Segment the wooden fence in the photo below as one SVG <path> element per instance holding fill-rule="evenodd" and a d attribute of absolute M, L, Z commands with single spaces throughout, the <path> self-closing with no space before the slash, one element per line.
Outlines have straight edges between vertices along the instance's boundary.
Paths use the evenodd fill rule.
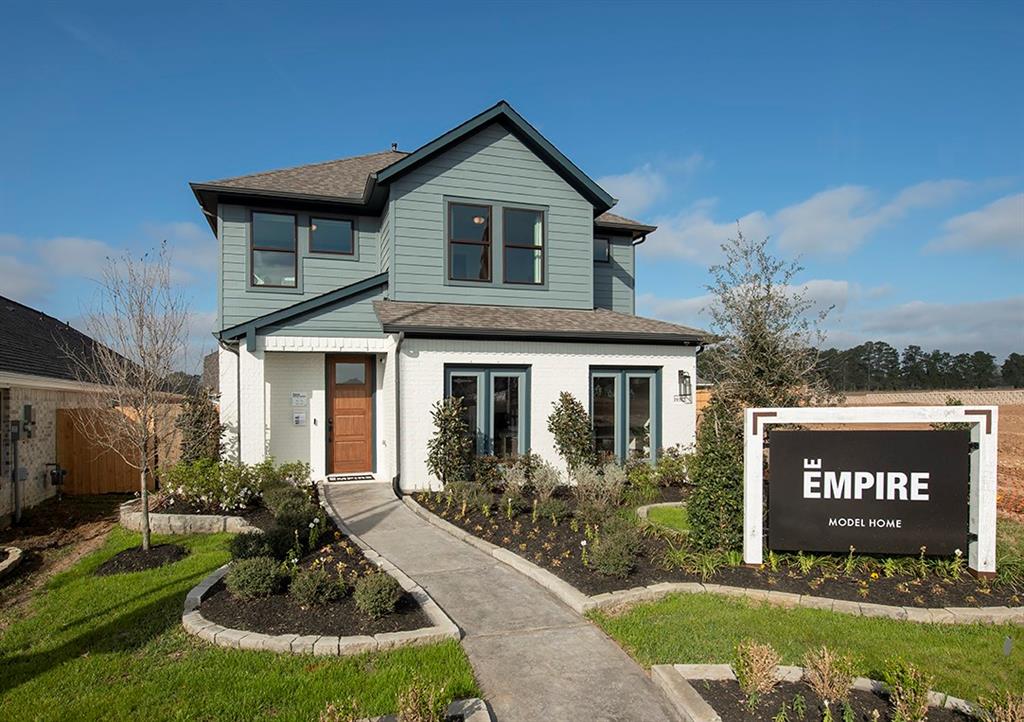
<path fill-rule="evenodd" d="M 94 415 L 120 413 L 116 411 L 101 411 L 93 409 L 57 409 L 56 455 L 58 464 L 68 472 L 65 478 L 64 494 L 130 493 L 139 491 L 139 472 L 128 464 L 117 454 L 100 446 L 85 434 L 76 422 L 76 414 L 90 414 Z M 155 480 L 151 477 L 149 486 L 151 490 L 155 490 Z"/>

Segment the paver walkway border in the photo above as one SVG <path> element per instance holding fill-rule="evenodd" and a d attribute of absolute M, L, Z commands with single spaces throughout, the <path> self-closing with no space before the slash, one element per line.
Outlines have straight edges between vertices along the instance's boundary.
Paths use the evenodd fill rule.
<path fill-rule="evenodd" d="M 413 630 L 365 635 L 343 636 L 286 634 L 273 635 L 224 627 L 203 617 L 199 609 L 203 599 L 214 585 L 227 574 L 230 564 L 224 565 L 213 572 L 189 592 L 184 602 L 182 625 L 187 632 L 221 647 L 328 656 L 344 656 L 391 649 L 399 647 L 438 643 L 450 639 L 458 640 L 462 637 L 459 628 L 422 587 L 371 548 L 343 522 L 325 500 L 322 485 L 318 489 L 320 504 L 341 531 L 362 550 L 365 557 L 383 571 L 395 578 L 406 592 L 412 596 L 432 622 L 432 626 Z"/>
<path fill-rule="evenodd" d="M 720 722 L 720 717 L 692 683 L 703 681 L 727 681 L 737 679 L 729 664 L 664 664 L 651 666 L 652 677 L 682 717 L 689 722 Z M 978 717 L 978 709 L 968 701 L 929 690 L 928 696 L 929 706 L 956 710 L 974 717 Z M 776 679 L 780 682 L 798 682 L 803 679 L 804 671 L 802 667 L 780 665 L 777 669 Z M 885 690 L 884 684 L 879 681 L 861 677 L 855 677 L 851 689 L 878 693 Z"/>
<path fill-rule="evenodd" d="M 1024 624 L 1024 607 L 962 607 L 930 608 L 902 607 L 821 597 L 769 590 L 692 582 L 666 582 L 589 596 L 545 569 L 504 548 L 483 540 L 443 519 L 424 508 L 410 496 L 402 496 L 403 503 L 427 522 L 478 548 L 542 585 L 580 614 L 593 610 L 617 607 L 640 602 L 653 601 L 674 593 L 707 593 L 748 598 L 781 607 L 803 607 L 868 617 L 880 617 L 913 622 L 951 624 L 987 623 L 992 624 Z"/>

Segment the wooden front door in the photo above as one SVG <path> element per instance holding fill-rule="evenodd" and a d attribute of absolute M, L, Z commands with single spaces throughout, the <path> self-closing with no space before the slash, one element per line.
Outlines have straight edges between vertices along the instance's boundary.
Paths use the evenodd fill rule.
<path fill-rule="evenodd" d="M 328 356 L 327 383 L 329 391 L 328 444 L 328 467 L 333 474 L 368 473 L 372 471 L 373 461 L 373 431 L 374 419 L 373 407 L 374 367 L 370 356 L 341 356 Z"/>

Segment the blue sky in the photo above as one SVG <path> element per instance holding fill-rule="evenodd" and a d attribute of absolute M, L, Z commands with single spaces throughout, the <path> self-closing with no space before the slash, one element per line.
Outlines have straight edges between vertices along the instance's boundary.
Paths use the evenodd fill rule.
<path fill-rule="evenodd" d="M 15 3 L 5 6 L 0 48 L 0 292 L 70 320 L 89 306 L 102 260 L 113 249 L 145 249 L 165 237 L 174 245 L 178 276 L 195 301 L 197 342 L 211 347 L 216 245 L 186 183 L 384 149 L 393 141 L 411 150 L 504 97 L 581 167 L 621 200 L 618 211 L 661 226 L 638 251 L 638 312 L 700 326 L 707 267 L 738 220 L 745 235 L 771 235 L 776 252 L 801 259 L 811 296 L 836 307 L 828 323 L 831 342 L 842 347 L 868 339 L 962 350 L 1024 351 L 1024 50 L 1024 7 L 1011 3 L 596 3 L 162 3 Z"/>

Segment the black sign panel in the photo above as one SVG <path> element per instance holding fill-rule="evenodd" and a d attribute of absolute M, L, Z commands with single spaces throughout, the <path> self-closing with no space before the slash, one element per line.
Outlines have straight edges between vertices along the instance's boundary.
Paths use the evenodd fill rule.
<path fill-rule="evenodd" d="M 768 546 L 775 550 L 818 552 L 848 552 L 851 546 L 864 553 L 919 554 L 923 545 L 927 554 L 951 555 L 958 548 L 966 555 L 968 535 L 969 431 L 798 431 L 772 430 L 769 435 Z"/>

